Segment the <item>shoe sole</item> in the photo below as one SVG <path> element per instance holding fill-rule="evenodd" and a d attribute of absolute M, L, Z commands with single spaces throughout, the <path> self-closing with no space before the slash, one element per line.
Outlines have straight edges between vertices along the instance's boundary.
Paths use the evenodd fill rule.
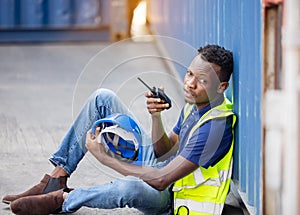
<path fill-rule="evenodd" d="M 2 202 L 6 204 L 10 204 L 12 202 L 7 200 L 2 200 Z"/>

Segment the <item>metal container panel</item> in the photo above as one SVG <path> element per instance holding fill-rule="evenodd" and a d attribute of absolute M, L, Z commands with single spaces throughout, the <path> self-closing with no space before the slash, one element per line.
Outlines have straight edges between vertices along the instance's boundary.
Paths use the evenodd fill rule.
<path fill-rule="evenodd" d="M 45 6 L 46 1 L 44 0 L 22 0 L 19 2 L 20 6 L 20 26 L 23 27 L 30 27 L 28 28 L 37 27 L 42 27 L 44 24 L 46 17 Z"/>
<path fill-rule="evenodd" d="M 262 36 L 262 11 L 261 4 L 259 0 L 248 1 L 248 0 L 235 1 L 231 0 L 227 1 L 217 0 L 191 0 L 183 2 L 179 0 L 150 0 L 150 19 L 153 30 L 156 34 L 173 37 L 187 43 L 196 48 L 209 43 L 217 43 L 233 51 L 234 59 L 234 72 L 232 80 L 233 86 L 228 95 L 233 95 L 234 105 L 234 110 L 238 116 L 238 120 L 235 133 L 234 170 L 234 178 L 237 182 L 237 187 L 247 205 L 254 209 L 254 214 L 262 214 L 262 117 L 262 50 L 261 46 Z M 173 53 L 176 52 L 183 54 L 180 50 L 175 50 L 170 47 L 166 46 L 166 49 Z M 177 70 L 181 77 L 184 77 L 185 70 Z"/>
<path fill-rule="evenodd" d="M 74 2 L 74 25 L 77 26 L 99 26 L 101 21 L 100 10 L 100 1 L 98 0 L 83 0 L 85 1 L 79 0 L 73 0 Z"/>
<path fill-rule="evenodd" d="M 13 0 L 1 0 L 0 3 L 0 29 L 3 28 L 9 28 L 14 27 L 16 22 L 15 13 L 15 8 L 16 2 Z"/>
<path fill-rule="evenodd" d="M 48 1 L 48 11 L 47 9 L 48 15 L 48 25 L 52 27 L 57 27 L 70 26 L 68 25 L 72 24 L 72 8 L 72 1 L 70 0 L 52 0 Z"/>
<path fill-rule="evenodd" d="M 17 29 L 23 28 L 24 30 L 29 29 L 45 29 L 55 27 L 63 27 L 67 28 L 80 27 L 98 27 L 102 25 L 102 18 L 107 26 L 109 23 L 109 2 L 105 0 L 34 0 L 0 0 L 0 28 L 4 28 L 9 27 Z"/>
<path fill-rule="evenodd" d="M 99 40 L 104 41 L 109 41 L 109 26 L 110 22 L 109 3 L 111 1 L 105 0 L 0 0 L 0 42 L 17 42 L 64 41 L 95 41 Z"/>

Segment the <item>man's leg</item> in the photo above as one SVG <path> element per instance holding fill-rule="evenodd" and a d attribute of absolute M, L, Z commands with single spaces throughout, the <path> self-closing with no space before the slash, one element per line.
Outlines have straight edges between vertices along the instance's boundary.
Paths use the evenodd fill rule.
<path fill-rule="evenodd" d="M 99 89 L 90 96 L 81 111 L 64 138 L 57 152 L 49 159 L 56 167 L 50 175 L 45 175 L 39 184 L 36 185 L 23 193 L 16 195 L 7 195 L 1 200 L 5 203 L 8 203 L 22 197 L 41 194 L 51 192 L 66 187 L 66 177 L 71 175 L 86 152 L 85 143 L 85 135 L 95 121 L 108 115 L 114 113 L 124 113 L 133 117 L 129 111 L 112 91 L 105 89 Z"/>
<path fill-rule="evenodd" d="M 161 212 L 166 211 L 170 206 L 170 193 L 167 188 L 165 191 L 159 191 L 153 188 L 143 181 L 142 180 L 132 176 L 126 176 L 128 177 L 117 179 L 109 183 L 94 187 L 86 189 L 76 189 L 68 194 L 68 196 L 64 202 L 62 208 L 63 212 L 74 212 L 83 206 L 94 208 L 109 209 L 126 207 L 126 206 L 135 208 L 147 214 L 161 214 Z"/>
<path fill-rule="evenodd" d="M 147 214 L 161 214 L 169 212 L 171 206 L 170 193 L 167 189 L 163 191 L 159 191 L 153 188 L 140 179 L 132 176 L 129 176 L 124 178 L 116 180 L 110 183 L 86 189 L 76 189 L 72 191 L 66 196 L 62 190 L 54 192 L 44 195 L 22 198 L 13 202 L 11 206 L 12 211 L 24 214 L 33 214 L 37 212 L 43 214 L 47 214 L 57 212 L 57 209 L 61 208 L 63 212 L 67 212 L 69 213 L 74 212 L 83 206 L 94 208 L 109 209 L 126 207 L 126 206 L 135 208 Z"/>

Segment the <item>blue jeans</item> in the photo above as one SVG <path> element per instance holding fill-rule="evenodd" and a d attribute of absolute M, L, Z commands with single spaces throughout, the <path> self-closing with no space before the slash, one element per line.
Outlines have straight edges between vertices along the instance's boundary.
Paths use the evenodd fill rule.
<path fill-rule="evenodd" d="M 63 212 L 73 212 L 84 206 L 96 208 L 109 209 L 128 206 L 133 207 L 147 214 L 160 214 L 168 211 L 170 207 L 170 195 L 169 190 L 159 191 L 153 188 L 143 181 L 133 176 L 128 176 L 121 179 L 118 179 L 110 183 L 97 186 L 86 189 L 76 189 L 69 194 L 63 205 Z M 86 133 L 91 127 L 96 120 L 103 118 L 113 113 L 123 113 L 129 115 L 137 121 L 133 115 L 112 91 L 105 89 L 99 89 L 92 94 L 89 98 L 64 138 L 57 152 L 55 152 L 49 160 L 56 166 L 63 168 L 69 176 L 74 172 L 78 164 L 84 156 L 87 151 L 85 144 L 85 137 Z M 154 153 L 151 137 L 142 130 L 142 161 L 134 162 L 135 165 L 151 166 L 160 168 L 167 163 L 157 162 Z"/>

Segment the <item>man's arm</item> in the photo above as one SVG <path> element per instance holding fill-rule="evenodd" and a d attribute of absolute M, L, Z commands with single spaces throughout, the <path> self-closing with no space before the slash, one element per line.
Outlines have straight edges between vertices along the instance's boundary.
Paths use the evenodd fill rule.
<path fill-rule="evenodd" d="M 152 114 L 152 138 L 154 150 L 156 157 L 159 158 L 164 155 L 172 149 L 172 147 L 174 147 L 178 141 L 178 135 L 173 132 L 174 131 L 170 132 L 169 136 L 166 134 L 163 126 L 160 113 L 156 113 L 158 114 Z"/>
<path fill-rule="evenodd" d="M 154 151 L 157 158 L 158 158 L 164 155 L 168 152 L 175 146 L 178 141 L 178 135 L 173 132 L 170 133 L 169 136 L 166 134 L 164 129 L 161 117 L 161 113 L 164 109 L 168 108 L 168 104 L 160 104 L 160 99 L 158 98 L 152 98 L 151 96 L 151 92 L 149 92 L 145 95 L 147 98 L 147 107 L 148 111 L 151 115 L 152 119 L 152 139 L 154 147 Z"/>
<path fill-rule="evenodd" d="M 94 135 L 89 131 L 86 137 L 86 147 L 95 157 L 98 160 L 103 164 L 113 169 L 121 174 L 126 176 L 131 175 L 139 178 L 143 180 L 147 183 L 154 188 L 158 190 L 164 190 L 168 186 L 177 180 L 192 172 L 198 168 L 199 166 L 181 156 L 178 156 L 171 161 L 168 165 L 160 169 L 150 167 L 146 167 L 138 166 L 123 162 L 111 157 L 106 154 L 104 146 L 98 142 Z"/>
<path fill-rule="evenodd" d="M 195 164 L 191 162 L 185 158 L 179 155 L 175 158 L 166 166 L 161 169 L 155 169 L 152 171 L 147 172 L 141 177 L 139 177 L 151 186 L 158 190 L 164 190 L 165 188 L 179 179 L 189 174 L 198 168 L 198 165 Z"/>

